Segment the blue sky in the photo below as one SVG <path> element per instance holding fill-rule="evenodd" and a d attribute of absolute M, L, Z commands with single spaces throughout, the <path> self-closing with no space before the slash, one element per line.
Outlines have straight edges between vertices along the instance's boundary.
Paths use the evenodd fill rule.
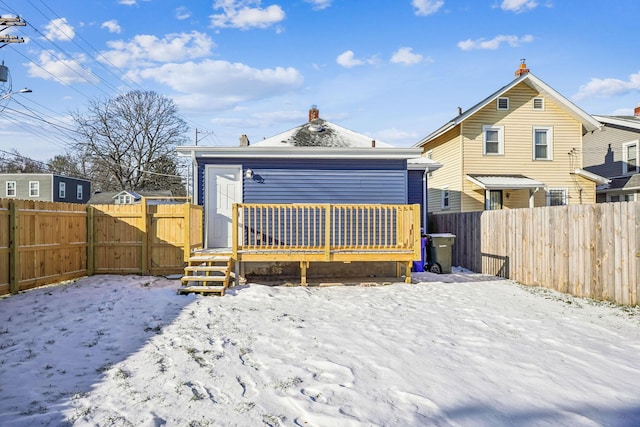
<path fill-rule="evenodd" d="M 27 86 L 33 93 L 11 95 L 0 102 L 0 151 L 15 149 L 42 162 L 64 152 L 74 133 L 69 112 L 86 110 L 90 99 L 105 99 L 134 89 L 151 90 L 174 99 L 191 129 L 190 136 L 193 142 L 197 131 L 200 145 L 236 145 L 241 134 L 256 142 L 306 122 L 309 106 L 317 104 L 322 118 L 396 146 L 410 146 L 456 115 L 458 107 L 469 108 L 511 80 L 523 57 L 533 73 L 590 114 L 630 114 L 640 101 L 640 53 L 637 45 L 640 2 L 635 0 L 215 0 L 192 2 L 181 0 L 109 0 L 82 2 L 75 0 L 0 0 L 0 16 L 21 15 L 29 25 L 5 30 L 0 35 L 16 35 L 26 40 L 0 48 L 0 59 L 10 70 L 13 92 Z"/>

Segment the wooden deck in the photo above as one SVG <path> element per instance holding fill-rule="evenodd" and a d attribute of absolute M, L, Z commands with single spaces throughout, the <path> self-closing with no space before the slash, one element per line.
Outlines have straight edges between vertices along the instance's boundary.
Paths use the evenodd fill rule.
<path fill-rule="evenodd" d="M 406 284 L 411 282 L 412 261 L 421 259 L 420 224 L 420 205 L 268 204 L 233 204 L 232 248 L 208 249 L 194 252 L 187 265 L 179 293 L 216 293 L 223 295 L 228 286 L 232 286 L 239 277 L 239 265 L 244 262 L 298 262 L 300 266 L 301 285 L 307 286 L 307 271 L 311 262 L 396 262 L 396 276 L 400 278 L 404 270 Z"/>
<path fill-rule="evenodd" d="M 382 262 L 387 261 L 396 262 L 398 278 L 404 266 L 407 284 L 411 282 L 410 272 L 413 261 L 421 259 L 420 246 L 420 205 L 414 205 L 275 204 L 274 204 L 236 204 L 233 208 L 233 237 L 232 258 L 238 262 L 299 262 L 301 271 L 301 285 L 307 285 L 307 270 L 310 262 L 350 262 L 363 261 Z"/>

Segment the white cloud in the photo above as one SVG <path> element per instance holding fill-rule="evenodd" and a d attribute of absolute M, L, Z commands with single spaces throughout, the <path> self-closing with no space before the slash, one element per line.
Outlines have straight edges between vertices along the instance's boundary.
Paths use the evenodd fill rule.
<path fill-rule="evenodd" d="M 397 141 L 412 140 L 414 141 L 419 139 L 420 135 L 416 132 L 409 132 L 395 128 L 390 128 L 375 132 L 375 136 L 382 141 L 389 141 L 387 142 Z"/>
<path fill-rule="evenodd" d="M 444 0 L 412 0 L 412 4 L 415 8 L 415 14 L 419 16 L 427 16 L 436 13 L 444 4 Z"/>
<path fill-rule="evenodd" d="M 326 8 L 330 7 L 333 0 L 304 0 L 308 3 L 312 4 L 314 10 L 322 10 Z"/>
<path fill-rule="evenodd" d="M 354 51 L 348 50 L 339 55 L 336 59 L 336 62 L 340 65 L 346 68 L 351 68 L 357 66 L 364 65 L 364 60 L 355 59 Z"/>
<path fill-rule="evenodd" d="M 425 58 L 419 54 L 413 53 L 413 49 L 409 47 L 402 47 L 392 55 L 391 60 L 392 63 L 398 63 L 406 65 L 412 65 L 420 62 Z"/>
<path fill-rule="evenodd" d="M 534 39 L 532 35 L 527 35 L 520 37 L 513 35 L 499 35 L 490 40 L 488 40 L 482 38 L 475 40 L 469 39 L 460 42 L 456 45 L 462 50 L 474 50 L 478 49 L 491 50 L 495 50 L 499 48 L 501 44 L 505 43 L 512 47 L 517 47 L 521 45 L 519 44 L 532 42 Z"/>
<path fill-rule="evenodd" d="M 222 10 L 223 13 L 210 15 L 212 27 L 227 28 L 237 28 L 245 30 L 252 28 L 267 28 L 285 19 L 285 13 L 279 5 L 272 5 L 265 8 L 260 8 L 261 0 L 216 0 L 214 3 L 214 10 Z"/>
<path fill-rule="evenodd" d="M 208 35 L 195 31 L 190 33 L 166 34 L 162 40 L 153 35 L 137 35 L 130 42 L 118 41 L 111 41 L 107 43 L 111 51 L 102 52 L 102 56 L 108 59 L 110 63 L 118 67 L 125 67 L 132 68 L 136 66 L 161 62 L 171 62 L 208 56 L 215 44 Z"/>
<path fill-rule="evenodd" d="M 86 62 L 87 58 L 83 55 L 77 55 L 70 59 L 62 58 L 55 56 L 51 51 L 42 51 L 39 56 L 38 61 L 38 65 L 32 62 L 27 65 L 29 76 L 48 80 L 58 81 L 66 85 L 74 83 L 97 83 L 98 79 L 88 68 L 84 68 L 82 64 Z"/>
<path fill-rule="evenodd" d="M 536 8 L 538 5 L 537 1 L 533 0 L 503 0 L 501 5 L 501 9 L 507 11 L 516 12 L 514 13 L 519 13 Z"/>
<path fill-rule="evenodd" d="M 73 27 L 67 23 L 66 18 L 59 18 L 51 21 L 45 26 L 45 37 L 50 40 L 57 41 L 71 41 L 75 36 L 75 32 Z"/>
<path fill-rule="evenodd" d="M 337 56 L 336 61 L 338 64 L 346 68 L 350 68 L 367 64 L 375 64 L 379 62 L 377 57 L 375 56 L 363 59 L 356 59 L 353 51 L 349 50 Z"/>
<path fill-rule="evenodd" d="M 101 28 L 105 28 L 111 33 L 121 33 L 122 29 L 118 23 L 117 20 L 110 20 L 102 23 Z"/>
<path fill-rule="evenodd" d="M 286 68 L 282 67 L 258 69 L 239 63 L 231 63 L 226 61 L 206 59 L 199 63 L 191 62 L 180 64 L 173 63 L 138 71 L 129 75 L 135 79 L 150 79 L 166 85 L 179 93 L 186 94 L 173 97 L 181 107 L 207 110 L 229 108 L 246 101 L 263 99 L 297 89 L 303 85 L 304 79 L 298 70 L 290 67 Z"/>
<path fill-rule="evenodd" d="M 191 12 L 185 7 L 180 7 L 176 9 L 176 18 L 179 20 L 183 20 L 187 19 L 191 17 Z"/>
<path fill-rule="evenodd" d="M 120 4 L 129 6 L 134 5 L 136 4 L 136 0 L 119 0 L 118 4 L 119 3 Z"/>
<path fill-rule="evenodd" d="M 592 78 L 587 84 L 580 86 L 578 93 L 572 97 L 574 100 L 579 101 L 588 98 L 596 97 L 603 98 L 626 94 L 632 92 L 636 92 L 640 90 L 640 72 L 629 76 L 629 80 L 625 81 L 620 79 L 610 78 L 600 79 L 596 78 Z"/>

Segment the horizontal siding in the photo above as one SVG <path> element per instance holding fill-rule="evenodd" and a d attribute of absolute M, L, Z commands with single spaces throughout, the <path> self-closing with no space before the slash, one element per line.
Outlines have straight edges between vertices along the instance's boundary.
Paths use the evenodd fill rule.
<path fill-rule="evenodd" d="M 460 127 L 456 127 L 428 145 L 424 151 L 432 151 L 432 159 L 443 165 L 441 168 L 433 172 L 428 179 L 428 206 L 429 212 L 436 213 L 446 213 L 459 211 L 461 206 L 461 178 L 462 168 L 460 150 Z M 444 187 L 448 187 L 450 198 L 450 208 L 445 210 L 441 209 L 442 199 L 442 192 Z"/>
<path fill-rule="evenodd" d="M 534 111 L 532 107 L 532 99 L 541 95 L 527 86 L 521 85 L 504 94 L 510 99 L 510 109 L 506 111 L 498 111 L 494 101 L 464 122 L 463 132 L 464 142 L 464 175 L 469 174 L 497 173 L 504 174 L 521 174 L 544 183 L 550 188 L 569 188 L 569 203 L 580 203 L 580 199 L 590 199 L 595 195 L 585 193 L 595 191 L 595 187 L 576 178 L 571 172 L 582 165 L 582 125 L 562 110 L 550 98 L 545 98 L 545 111 Z M 553 160 L 547 161 L 533 160 L 533 129 L 537 126 L 544 126 L 553 128 Z M 504 126 L 504 154 L 499 156 L 483 156 L 483 125 L 495 125 Z M 465 202 L 463 211 L 482 209 L 484 204 L 484 192 L 465 178 L 464 183 L 464 193 L 470 197 Z M 542 191 L 535 195 L 536 206 L 542 206 L 547 202 Z"/>
<path fill-rule="evenodd" d="M 204 168 L 206 164 L 239 165 L 254 172 L 254 179 L 243 178 L 243 202 L 248 203 L 374 203 L 403 204 L 407 203 L 407 181 L 406 160 L 334 160 L 320 159 L 316 160 L 302 159 L 212 159 L 198 159 L 199 204 L 204 205 Z"/>
<path fill-rule="evenodd" d="M 606 124 L 602 130 L 598 130 L 592 133 L 587 133 L 584 137 L 584 166 L 586 170 L 607 177 L 614 177 L 623 175 L 622 156 L 622 147 L 625 143 L 640 139 L 640 131 L 635 132 Z"/>
<path fill-rule="evenodd" d="M 406 189 L 406 171 L 352 170 L 328 170 L 310 169 L 306 170 L 294 169 L 261 169 L 255 168 L 254 172 L 258 180 L 244 180 L 243 198 L 245 203 L 387 203 L 402 204 L 407 202 Z"/>

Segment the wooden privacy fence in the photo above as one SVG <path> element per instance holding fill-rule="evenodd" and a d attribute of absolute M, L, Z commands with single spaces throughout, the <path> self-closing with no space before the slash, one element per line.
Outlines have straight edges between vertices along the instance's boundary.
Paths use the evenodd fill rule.
<path fill-rule="evenodd" d="M 482 212 L 472 220 L 466 221 L 432 217 L 437 228 L 446 223 L 461 226 L 456 230 L 445 230 L 463 236 L 456 239 L 456 245 L 467 245 L 463 240 L 468 235 L 478 240 L 473 245 L 480 247 L 480 252 L 468 253 L 468 258 L 457 258 L 458 265 L 464 266 L 478 272 L 506 277 L 526 285 L 540 286 L 582 297 L 611 301 L 626 305 L 639 304 L 640 281 L 640 202 L 611 203 L 489 211 Z"/>
<path fill-rule="evenodd" d="M 83 276 L 87 274 L 87 217 L 86 206 L 78 204 L 20 200 L 0 199 L 0 295 L 12 293 L 56 282 Z"/>
<path fill-rule="evenodd" d="M 202 247 L 202 207 L 187 203 L 177 204 L 153 204 L 154 198 L 149 197 L 139 204 L 123 205 L 92 205 L 88 207 L 89 217 L 89 241 L 88 264 L 90 274 L 114 273 L 123 274 L 147 274 L 154 275 L 175 274 L 181 272 L 193 249 Z"/>
<path fill-rule="evenodd" d="M 187 203 L 173 204 L 154 204 L 154 198 L 144 198 L 142 203 L 133 205 L 87 205 L 0 199 L 0 295 L 17 292 L 35 287 L 92 274 L 146 274 L 157 275 L 181 273 L 193 249 L 202 248 L 202 207 Z"/>

